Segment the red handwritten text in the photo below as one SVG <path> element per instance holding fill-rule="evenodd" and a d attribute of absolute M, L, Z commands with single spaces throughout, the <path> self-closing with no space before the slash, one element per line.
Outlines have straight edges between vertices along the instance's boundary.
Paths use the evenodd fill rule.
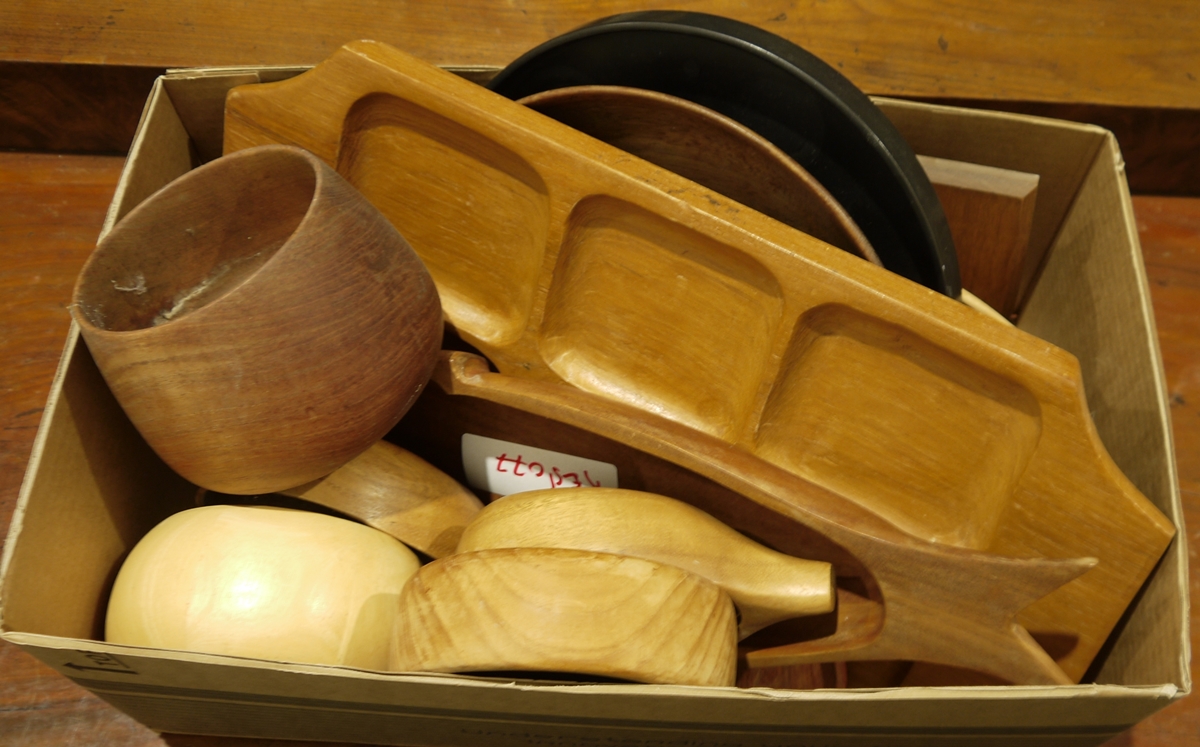
<path fill-rule="evenodd" d="M 547 466 L 537 461 L 526 461 L 521 454 L 511 457 L 505 452 L 496 457 L 495 468 L 498 473 L 509 473 L 519 477 L 546 478 L 550 488 L 591 486 L 592 487 L 602 487 L 600 480 L 592 478 L 587 470 L 582 470 L 582 479 L 579 472 L 562 472 L 557 466 L 551 465 Z"/>

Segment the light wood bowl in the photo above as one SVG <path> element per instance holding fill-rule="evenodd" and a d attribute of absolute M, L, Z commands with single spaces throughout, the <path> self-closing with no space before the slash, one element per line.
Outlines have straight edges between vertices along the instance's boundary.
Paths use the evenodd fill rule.
<path fill-rule="evenodd" d="M 267 146 L 224 157 L 185 174 L 137 206 L 102 239 L 78 278 L 71 311 L 106 381 L 136 427 L 167 464 L 195 484 L 218 492 L 249 494 L 278 491 L 323 477 L 379 440 L 407 410 L 428 380 L 441 342 L 442 318 L 438 293 L 424 265 L 393 226 L 343 178 L 311 154 L 295 147 Z"/>
<path fill-rule="evenodd" d="M 663 93 L 631 87 L 594 85 L 568 87 L 541 92 L 518 100 L 522 104 L 596 138 L 707 187 L 830 244 L 883 266 L 870 242 L 839 202 L 804 168 L 768 140 L 737 121 L 691 101 Z"/>
<path fill-rule="evenodd" d="M 736 615 L 730 598 L 714 584 L 672 566 L 632 557 L 567 549 L 513 548 L 460 553 L 427 564 L 415 575 L 402 592 L 390 665 L 396 671 L 570 673 L 658 684 L 733 686 L 736 672 Z"/>
<path fill-rule="evenodd" d="M 296 662 L 353 666 L 377 670 L 386 669 L 391 632 L 401 590 L 420 564 L 416 556 L 400 542 L 382 532 L 351 521 L 316 513 L 278 508 L 218 505 L 186 510 L 164 520 L 139 541 L 121 567 L 110 596 L 106 624 L 106 640 L 113 643 Z"/>

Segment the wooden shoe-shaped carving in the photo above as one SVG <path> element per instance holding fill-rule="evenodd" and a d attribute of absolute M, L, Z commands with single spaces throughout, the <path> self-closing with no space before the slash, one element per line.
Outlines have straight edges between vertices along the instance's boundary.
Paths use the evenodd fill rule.
<path fill-rule="evenodd" d="M 688 463 L 705 463 L 776 510 L 800 511 L 877 574 L 904 573 L 888 586 L 887 621 L 926 626 L 931 647 L 964 649 L 962 620 L 933 611 L 952 602 L 976 616 L 1003 609 L 985 625 L 998 646 L 1041 651 L 1010 626 L 1013 613 L 1026 629 L 1073 640 L 1073 649 L 1059 660 L 1071 680 L 1078 680 L 1173 536 L 1173 527 L 1121 474 L 1097 439 L 1083 396 L 1077 362 L 1068 353 L 822 242 L 442 70 L 382 44 L 358 41 L 296 79 L 234 89 L 226 102 L 226 152 L 269 142 L 300 144 L 335 166 L 400 229 L 432 273 L 449 323 L 497 367 L 506 385 L 528 379 L 577 403 L 590 423 L 600 411 L 622 416 Z M 1094 570 L 1050 593 L 1083 570 L 1077 563 L 988 559 L 967 549 L 1014 557 L 1097 558 Z M 1062 681 L 1040 665 L 1012 670 L 983 667 L 1014 681 Z M 965 568 L 978 559 L 978 572 L 947 572 L 949 558 Z M 996 604 L 962 603 L 985 598 L 992 588 Z M 889 653 L 923 659 L 901 645 Z"/>
<path fill-rule="evenodd" d="M 743 638 L 778 621 L 833 611 L 835 599 L 831 564 L 792 557 L 759 545 L 702 511 L 680 501 L 651 493 L 609 488 L 582 488 L 575 490 L 549 489 L 509 495 L 488 505 L 466 526 L 458 547 L 459 552 L 508 547 L 556 547 L 636 556 L 672 565 L 713 581 L 730 595 L 739 612 L 739 636 Z"/>
<path fill-rule="evenodd" d="M 392 536 L 411 548 L 435 559 L 454 553 L 464 529 L 484 507 L 478 497 L 456 480 L 411 452 L 382 439 L 325 477 L 275 494 L 246 496 L 215 493 L 203 490 L 197 496 L 198 505 L 245 503 L 308 510 L 321 506 Z M 299 504 L 278 496 L 302 499 Z"/>
<path fill-rule="evenodd" d="M 865 567 L 867 578 L 869 601 L 839 593 L 837 631 L 829 637 L 747 654 L 750 667 L 848 660 L 919 660 L 982 671 L 1017 684 L 1067 684 L 1071 680 L 1014 619 L 1020 610 L 1093 567 L 1094 559 L 1045 560 L 1009 558 L 922 541 L 911 536 L 850 501 L 719 440 L 664 419 L 650 420 L 640 410 L 621 403 L 603 401 L 572 388 L 516 379 L 489 371 L 485 360 L 467 353 L 448 353 L 433 380 L 446 392 L 498 403 L 587 430 L 677 464 L 730 489 L 832 541 L 833 547 L 813 547 L 814 553 L 839 566 L 839 576 Z"/>

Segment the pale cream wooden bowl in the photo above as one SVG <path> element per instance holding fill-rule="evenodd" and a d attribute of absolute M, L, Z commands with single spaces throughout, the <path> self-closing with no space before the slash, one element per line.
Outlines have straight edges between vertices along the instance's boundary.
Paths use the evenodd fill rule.
<path fill-rule="evenodd" d="M 311 512 L 278 508 L 218 505 L 192 509 L 173 515 L 152 529 L 134 548 L 121 567 L 111 592 L 106 621 L 106 640 L 113 643 L 295 662 L 341 665 L 377 670 L 387 669 L 389 643 L 401 590 L 420 565 L 416 555 L 399 541 L 378 530 L 348 520 Z"/>
<path fill-rule="evenodd" d="M 226 156 L 186 173 L 139 204 L 103 237 L 79 275 L 71 311 L 105 380 L 137 429 L 166 463 L 196 485 L 222 493 L 255 494 L 288 489 L 328 474 L 378 441 L 409 408 L 429 378 L 443 337 L 439 294 L 425 266 L 394 226 L 345 179 L 306 150 L 284 146 L 265 146 Z"/>
<path fill-rule="evenodd" d="M 574 550 L 542 548 L 509 548 L 456 554 L 423 566 L 402 593 L 390 666 L 396 671 L 570 673 L 658 684 L 733 686 L 736 672 L 736 616 L 730 597 L 713 583 L 674 567 L 634 557 Z"/>

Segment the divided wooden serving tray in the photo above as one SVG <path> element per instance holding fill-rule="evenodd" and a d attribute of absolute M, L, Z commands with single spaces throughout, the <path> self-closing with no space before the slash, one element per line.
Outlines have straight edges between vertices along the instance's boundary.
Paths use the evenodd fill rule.
<path fill-rule="evenodd" d="M 973 666 L 1021 681 L 1060 681 L 1017 630 L 1002 630 L 1007 616 L 1087 567 L 1073 561 L 1041 565 L 1004 600 L 1005 562 L 988 554 L 1018 558 L 1097 559 L 1095 567 L 1022 610 L 1016 620 L 1052 651 L 1067 680 L 1078 681 L 1173 536 L 1173 527 L 1113 465 L 1092 427 L 1075 358 L 1058 348 L 815 239 L 386 45 L 358 41 L 296 79 L 234 89 L 227 102 L 225 152 L 272 142 L 300 145 L 334 165 L 393 221 L 431 270 L 448 320 L 508 381 L 529 380 L 548 392 L 580 402 L 579 413 L 621 412 L 629 423 L 623 436 L 655 444 L 670 434 L 704 449 L 672 458 L 712 464 L 710 477 L 738 490 L 758 483 L 755 501 L 828 537 L 863 562 L 882 559 L 870 541 L 904 548 L 903 557 L 940 558 L 949 565 L 913 561 L 881 595 L 889 617 L 904 608 L 929 622 L 959 589 L 969 599 L 985 576 L 996 592 L 987 639 L 1022 662 L 967 661 L 945 654 L 954 625 L 932 624 L 917 646 L 859 648 L 859 658 L 892 655 Z M 925 574 L 953 576 L 932 608 L 898 603 Z"/>

